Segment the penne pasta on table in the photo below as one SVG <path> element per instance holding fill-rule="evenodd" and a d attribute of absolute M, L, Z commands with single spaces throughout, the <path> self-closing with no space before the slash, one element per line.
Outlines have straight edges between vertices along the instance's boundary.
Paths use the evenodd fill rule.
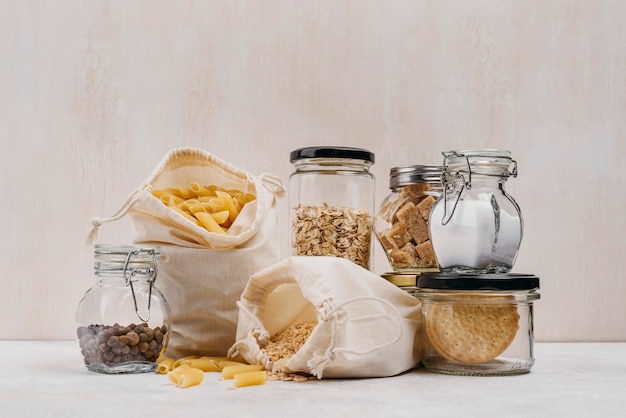
<path fill-rule="evenodd" d="M 222 379 L 226 380 L 233 379 L 235 375 L 248 372 L 255 371 L 261 371 L 264 369 L 262 365 L 254 365 L 243 364 L 239 365 L 231 365 L 223 367 L 221 374 Z"/>
<path fill-rule="evenodd" d="M 266 383 L 267 375 L 265 371 L 251 371 L 234 375 L 234 379 L 235 387 L 240 387 L 257 385 L 261 385 Z"/>
<path fill-rule="evenodd" d="M 204 373 L 202 370 L 188 366 L 189 365 L 184 365 L 172 371 L 168 372 L 168 376 L 173 383 L 182 388 L 198 385 L 203 381 L 204 377 Z"/>
<path fill-rule="evenodd" d="M 158 365 L 157 372 L 161 374 L 166 374 L 171 382 L 178 387 L 183 388 L 199 385 L 203 380 L 205 372 L 216 372 L 220 374 L 222 380 L 234 380 L 236 387 L 240 387 L 265 384 L 267 380 L 267 373 L 262 365 L 250 365 L 240 358 L 216 357 L 204 356 L 200 357 L 196 356 L 187 356 L 175 360 L 171 358 L 167 358 L 161 361 Z"/>

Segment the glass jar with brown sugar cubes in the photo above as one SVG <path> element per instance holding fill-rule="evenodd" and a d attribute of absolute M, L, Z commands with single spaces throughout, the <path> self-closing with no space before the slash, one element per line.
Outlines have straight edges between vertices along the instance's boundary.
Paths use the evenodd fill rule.
<path fill-rule="evenodd" d="M 390 170 L 390 192 L 383 201 L 375 219 L 375 233 L 384 250 L 391 267 L 395 272 L 412 274 L 438 271 L 438 263 L 430 240 L 429 229 L 430 213 L 434 204 L 442 193 L 441 180 L 442 167 L 427 165 L 396 166 Z"/>

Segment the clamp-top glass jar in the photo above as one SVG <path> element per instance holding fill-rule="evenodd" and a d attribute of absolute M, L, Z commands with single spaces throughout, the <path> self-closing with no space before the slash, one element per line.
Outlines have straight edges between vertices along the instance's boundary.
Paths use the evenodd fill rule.
<path fill-rule="evenodd" d="M 157 369 L 157 359 L 166 349 L 169 337 L 170 325 L 170 315 L 168 303 L 154 284 L 157 276 L 159 252 L 159 246 L 111 245 L 96 245 L 94 253 L 94 268 L 97 281 L 84 295 L 78 306 L 76 314 L 77 334 L 86 367 L 93 371 L 112 374 L 152 372 Z"/>
<path fill-rule="evenodd" d="M 367 269 L 371 268 L 373 217 L 375 206 L 375 177 L 369 170 L 376 158 L 373 153 L 364 149 L 347 147 L 307 147 L 294 150 L 290 154 L 290 160 L 296 168 L 289 178 L 289 200 L 291 215 L 290 254 L 301 256 L 334 256 L 348 259 Z"/>
<path fill-rule="evenodd" d="M 441 183 L 442 166 L 418 165 L 394 167 L 390 171 L 390 182 L 389 187 L 391 192 L 383 201 L 375 220 L 375 230 L 377 237 L 383 248 L 391 266 L 396 272 L 407 273 L 439 272 L 429 233 L 430 211 L 441 194 L 442 190 Z"/>
<path fill-rule="evenodd" d="M 443 152 L 444 160 L 442 178 L 443 194 L 433 207 L 431 215 L 430 232 L 434 250 L 442 272 L 466 274 L 505 273 L 510 271 L 516 259 L 522 239 L 523 225 L 520 208 L 514 199 L 504 191 L 504 184 L 508 178 L 517 176 L 517 164 L 506 150 L 479 149 Z"/>

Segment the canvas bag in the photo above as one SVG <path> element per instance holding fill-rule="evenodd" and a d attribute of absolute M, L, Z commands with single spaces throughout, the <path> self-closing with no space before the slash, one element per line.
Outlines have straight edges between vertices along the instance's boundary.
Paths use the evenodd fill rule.
<path fill-rule="evenodd" d="M 235 340 L 238 314 L 236 304 L 250 275 L 278 261 L 280 257 L 276 198 L 285 195 L 281 180 L 269 174 L 254 176 L 229 164 L 204 150 L 191 148 L 178 148 L 170 151 L 141 185 L 133 191 L 117 213 L 108 218 L 92 218 L 93 228 L 87 241 L 94 242 L 100 225 L 119 219 L 128 214 L 135 225 L 133 243 L 159 245 L 161 248 L 156 285 L 164 295 L 171 308 L 172 327 L 166 355 L 175 358 L 191 355 L 224 356 Z M 257 199 L 245 205 L 225 235 L 216 234 L 196 225 L 168 207 L 152 195 L 151 191 L 180 185 L 188 188 L 192 181 L 255 194 Z"/>
<path fill-rule="evenodd" d="M 308 373 L 320 378 L 386 377 L 398 374 L 416 366 L 421 360 L 418 344 L 421 317 L 419 300 L 384 279 L 346 259 L 333 257 L 292 256 L 251 276 L 238 304 L 239 314 L 237 341 L 230 350 L 231 357 L 239 355 L 252 364 L 260 364 L 275 373 Z M 278 334 L 293 324 L 317 320 L 317 324 L 303 346 L 286 362 L 271 362 L 262 350 L 271 336 Z"/>

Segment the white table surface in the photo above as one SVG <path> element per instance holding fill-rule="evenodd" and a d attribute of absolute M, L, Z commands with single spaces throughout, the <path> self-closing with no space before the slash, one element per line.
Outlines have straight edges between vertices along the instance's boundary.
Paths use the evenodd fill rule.
<path fill-rule="evenodd" d="M 213 417 L 483 417 L 626 417 L 626 343 L 540 343 L 535 346 L 536 364 L 528 375 L 496 377 L 465 377 L 434 374 L 421 368 L 390 378 L 309 381 L 305 382 L 268 381 L 266 385 L 233 389 L 233 382 L 220 380 L 219 373 L 206 373 L 201 385 L 184 389 L 173 386 L 165 375 L 149 374 L 123 375 L 108 375 L 91 372 L 85 368 L 76 341 L 0 341 L 3 369 L 0 375 L 0 417 L 140 417 L 144 418 Z"/>

